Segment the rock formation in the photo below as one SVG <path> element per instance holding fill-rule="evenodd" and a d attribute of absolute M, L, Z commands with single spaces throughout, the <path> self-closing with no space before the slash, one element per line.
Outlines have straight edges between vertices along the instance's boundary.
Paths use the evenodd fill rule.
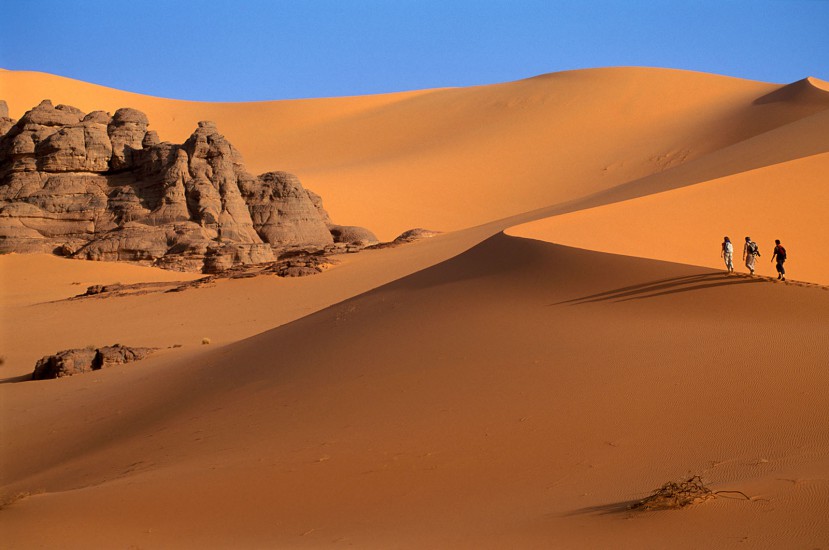
<path fill-rule="evenodd" d="M 0 135 L 5 134 L 14 124 L 14 120 L 9 117 L 9 113 L 7 104 L 4 100 L 0 100 Z"/>
<path fill-rule="evenodd" d="M 317 207 L 308 192 L 304 190 L 298 178 L 292 174 L 284 172 L 271 172 L 260 175 L 255 181 L 247 180 L 239 186 L 251 215 L 255 231 L 269 243 L 305 243 L 324 247 L 334 242 L 326 223 L 327 215 L 321 206 Z"/>
<path fill-rule="evenodd" d="M 434 237 L 440 234 L 440 232 L 421 228 L 416 228 L 404 232 L 393 241 L 394 244 L 404 244 L 414 242 L 420 240 Z"/>
<path fill-rule="evenodd" d="M 51 379 L 74 375 L 143 359 L 153 352 L 156 348 L 136 347 L 130 347 L 116 344 L 112 346 L 106 346 L 98 349 L 90 348 L 64 350 L 52 355 L 44 357 L 37 362 L 32 375 L 32 380 Z"/>
<path fill-rule="evenodd" d="M 356 226 L 346 226 L 329 224 L 329 230 L 333 237 L 335 243 L 341 243 L 352 246 L 363 247 L 379 244 L 378 238 L 369 230 L 365 228 Z"/>
<path fill-rule="evenodd" d="M 136 109 L 120 108 L 111 116 L 101 110 L 86 114 L 76 108 L 44 101 L 17 121 L 10 120 L 5 102 L 0 102 L 0 243 L 0 252 L 50 252 L 82 259 L 137 262 L 177 270 L 216 272 L 235 266 L 272 261 L 285 250 L 335 248 L 335 242 L 346 243 L 348 250 L 377 242 L 368 230 L 334 225 L 323 208 L 320 197 L 305 190 L 296 176 L 283 172 L 271 172 L 255 177 L 245 171 L 240 153 L 220 134 L 214 123 L 203 121 L 182 145 L 161 142 L 155 132 L 148 130 L 148 117 Z"/>

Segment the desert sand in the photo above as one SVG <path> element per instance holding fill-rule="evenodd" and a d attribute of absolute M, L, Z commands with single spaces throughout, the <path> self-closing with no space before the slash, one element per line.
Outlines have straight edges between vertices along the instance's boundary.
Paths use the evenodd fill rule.
<path fill-rule="evenodd" d="M 183 292 L 75 299 L 90 284 L 184 280 L 192 276 L 123 264 L 89 263 L 35 255 L 0 255 L 2 317 L 0 457 L 0 545 L 7 547 L 313 548 L 347 546 L 362 548 L 815 548 L 829 545 L 829 345 L 829 257 L 822 242 L 828 233 L 829 84 L 813 77 L 785 85 L 661 69 L 613 68 L 552 74 L 499 85 L 358 97 L 234 104 L 199 103 L 146 97 L 39 73 L 0 71 L 0 93 L 15 118 L 45 98 L 90 110 L 131 106 L 145 111 L 162 140 L 180 141 L 199 120 L 213 120 L 242 153 L 251 172 L 279 169 L 295 172 L 337 219 L 371 228 L 384 240 L 415 226 L 444 232 L 417 243 L 343 256 L 334 268 L 312 277 L 227 280 Z M 25 381 L 37 359 L 60 349 L 117 343 L 164 348 L 141 362 L 57 380 Z M 665 482 L 700 475 L 719 496 L 680 510 L 633 512 L 628 507 Z M 758 275 L 749 278 L 738 257 L 745 234 L 761 246 Z M 778 282 L 770 259 L 775 237 L 787 245 L 789 281 Z M 725 234 L 737 244 L 736 274 L 724 273 L 718 246 Z"/>

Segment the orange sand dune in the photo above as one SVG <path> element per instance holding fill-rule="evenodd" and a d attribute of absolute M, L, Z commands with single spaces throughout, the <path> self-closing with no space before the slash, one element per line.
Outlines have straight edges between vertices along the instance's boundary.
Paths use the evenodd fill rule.
<path fill-rule="evenodd" d="M 361 548 L 646 547 L 816 547 L 826 540 L 825 503 L 829 497 L 825 351 L 827 291 L 723 274 L 707 269 L 586 252 L 501 235 L 454 259 L 255 338 L 189 357 L 161 356 L 137 368 L 105 371 L 94 376 L 25 384 L 6 400 L 6 412 L 20 419 L 8 428 L 3 480 L 9 490 L 43 491 L 15 502 L 0 514 L 5 541 L 12 546 L 324 547 L 348 544 Z M 685 511 L 631 515 L 624 507 L 663 482 L 698 473 L 715 489 L 741 491 L 753 500 L 718 498 Z M 60 407 L 30 407 L 34 398 Z"/>
<path fill-rule="evenodd" d="M 454 256 L 506 226 L 501 222 L 465 231 L 442 235 L 401 247 L 336 256 L 337 266 L 319 275 L 297 279 L 269 276 L 237 280 L 221 280 L 212 285 L 177 293 L 135 295 L 103 299 L 99 297 L 67 300 L 84 292 L 88 286 L 96 284 L 189 280 L 201 276 L 110 262 L 87 262 L 42 255 L 0 255 L 0 300 L 4 305 L 0 314 L 4 329 L 0 335 L 0 355 L 5 359 L 0 374 L 0 381 L 30 375 L 37 359 L 63 349 L 119 343 L 167 348 L 177 345 L 187 348 L 201 345 L 202 338 L 208 338 L 213 345 L 221 345 L 255 335 Z"/>
<path fill-rule="evenodd" d="M 829 250 L 825 245 L 828 225 L 829 187 L 826 176 L 829 172 L 829 152 L 809 157 L 717 179 L 696 185 L 545 219 L 511 228 L 509 234 L 554 242 L 590 249 L 642 257 L 655 258 L 716 268 L 725 268 L 720 256 L 720 244 L 725 236 L 730 236 L 735 248 L 734 266 L 739 271 L 747 272 L 741 261 L 744 237 L 749 236 L 759 245 L 762 256 L 757 260 L 757 274 L 777 276 L 772 257 L 775 239 L 780 239 L 788 254 L 786 265 L 789 278 L 829 284 Z"/>
<path fill-rule="evenodd" d="M 440 230 L 460 229 L 601 191 L 678 165 L 829 108 L 829 94 L 805 80 L 786 87 L 698 73 L 657 69 L 615 68 L 558 73 L 500 85 L 359 97 L 233 104 L 187 102 L 146 97 L 43 74 L 8 71 L 0 74 L 0 86 L 14 117 L 46 97 L 88 110 L 131 106 L 144 110 L 163 140 L 182 141 L 194 128 L 198 120 L 211 118 L 244 155 L 252 172 L 280 169 L 296 172 L 308 187 L 322 194 L 335 219 L 371 227 L 386 240 L 411 227 L 424 226 Z"/>

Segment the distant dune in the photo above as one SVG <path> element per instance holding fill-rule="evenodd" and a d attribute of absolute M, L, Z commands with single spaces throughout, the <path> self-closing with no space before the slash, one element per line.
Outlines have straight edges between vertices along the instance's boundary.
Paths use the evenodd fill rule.
<path fill-rule="evenodd" d="M 331 216 L 373 229 L 385 241 L 414 226 L 443 231 L 441 235 L 403 246 L 344 255 L 336 266 L 314 277 L 223 280 L 183 292 L 69 299 L 94 284 L 168 281 L 181 275 L 121 264 L 84 263 L 47 256 L 0 255 L 0 357 L 0 531 L 8 548 L 48 547 L 519 548 L 743 548 L 819 547 L 829 539 L 829 401 L 825 389 L 829 383 L 829 255 L 823 242 L 829 233 L 829 84 L 813 77 L 783 86 L 676 70 L 613 68 L 557 73 L 498 85 L 357 97 L 230 104 L 202 103 L 147 97 L 40 73 L 1 71 L 0 92 L 15 119 L 46 98 L 87 110 L 133 107 L 144 111 L 162 140 L 181 142 L 200 120 L 211 120 L 242 153 L 250 171 L 287 170 L 323 197 Z M 117 344 L 163 348 L 146 360 L 60 380 L 25 381 L 38 358 L 62 349 Z M 663 483 L 697 474 L 715 491 L 735 491 L 681 510 L 633 513 L 628 507 Z M 749 278 L 738 257 L 747 234 L 761 245 L 757 276 Z M 777 282 L 770 248 L 777 237 L 787 246 L 789 281 Z M 736 274 L 725 274 L 718 247 L 725 234 L 736 244 Z"/>
<path fill-rule="evenodd" d="M 815 100 L 813 84 L 793 86 L 780 95 L 781 86 L 698 73 L 650 69 L 619 68 L 557 73 L 506 84 L 359 97 L 230 104 L 187 102 L 145 97 L 39 73 L 7 72 L 2 75 L 2 87 L 13 117 L 17 117 L 48 95 L 54 104 L 67 103 L 86 111 L 130 106 L 145 111 L 161 139 L 182 143 L 200 120 L 210 119 L 244 155 L 247 166 L 254 174 L 276 169 L 297 173 L 304 185 L 322 195 L 334 219 L 346 219 L 373 229 L 381 239 L 389 239 L 412 227 L 455 230 L 585 196 L 674 167 L 828 109 L 829 93 Z"/>

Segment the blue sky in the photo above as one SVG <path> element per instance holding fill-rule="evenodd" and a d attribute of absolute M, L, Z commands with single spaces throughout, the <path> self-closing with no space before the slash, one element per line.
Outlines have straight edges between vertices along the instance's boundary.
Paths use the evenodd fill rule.
<path fill-rule="evenodd" d="M 508 81 L 563 70 L 610 66 L 646 66 L 688 69 L 784 84 L 810 75 L 829 80 L 829 0 L 657 1 L 391 0 L 237 0 L 233 1 L 187 0 L 14 0 L 4 5 L 0 35 L 0 67 L 15 70 L 36 70 L 150 95 L 204 101 L 244 101 L 367 94 L 446 86 L 465 86 Z"/>

